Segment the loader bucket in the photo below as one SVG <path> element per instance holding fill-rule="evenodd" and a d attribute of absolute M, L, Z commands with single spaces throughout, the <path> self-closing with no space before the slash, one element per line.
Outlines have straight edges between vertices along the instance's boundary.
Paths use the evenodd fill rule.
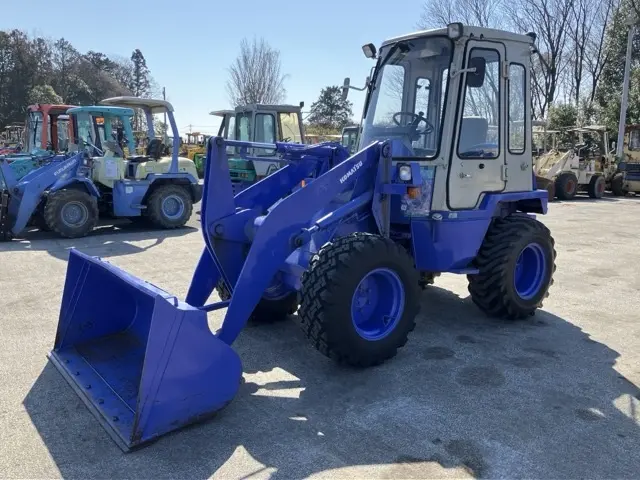
<path fill-rule="evenodd" d="M 54 347 L 48 357 L 120 447 L 126 451 L 168 432 L 203 419 L 220 409 L 233 399 L 241 382 L 242 368 L 238 355 L 210 331 L 205 312 L 180 301 L 162 290 L 102 260 L 71 249 Z"/>

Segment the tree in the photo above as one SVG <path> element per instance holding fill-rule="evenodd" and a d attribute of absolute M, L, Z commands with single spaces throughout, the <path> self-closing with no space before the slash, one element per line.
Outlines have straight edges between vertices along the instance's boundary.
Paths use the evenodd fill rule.
<path fill-rule="evenodd" d="M 565 58 L 568 33 L 568 27 L 574 0 L 515 0 L 507 3 L 505 7 L 515 30 L 521 32 L 534 31 L 538 33 L 537 40 L 537 51 L 533 58 L 532 90 L 534 113 L 538 118 L 544 118 L 549 107 L 556 99 L 560 89 L 563 70 L 566 66 Z"/>
<path fill-rule="evenodd" d="M 132 92 L 134 96 L 141 97 L 147 97 L 150 89 L 150 76 L 146 61 L 142 53 L 139 49 L 135 49 L 132 54 L 131 61 L 133 65 L 133 69 L 131 79 Z M 134 126 L 134 130 L 141 130 L 146 128 L 146 118 L 143 118 L 137 108 L 133 120 Z"/>
<path fill-rule="evenodd" d="M 147 94 L 151 93 L 155 84 L 140 50 L 134 52 L 135 62 L 126 57 L 110 57 L 94 50 L 81 55 L 69 41 L 63 38 L 53 41 L 39 37 L 31 38 L 21 30 L 0 31 L 0 128 L 9 123 L 23 120 L 25 105 L 37 102 L 78 104 L 77 105 L 95 104 L 106 97 L 133 94 L 136 86 L 140 92 L 147 84 Z"/>
<path fill-rule="evenodd" d="M 462 22 L 468 25 L 487 27 L 498 27 L 503 19 L 502 0 L 452 0 L 443 2 L 438 0 L 427 0 L 423 5 L 423 10 L 420 21 L 418 23 L 418 28 L 441 28 L 446 25 L 453 22 Z"/>
<path fill-rule="evenodd" d="M 28 103 L 31 105 L 39 103 L 42 104 L 62 104 L 63 100 L 61 96 L 57 94 L 51 85 L 38 85 L 33 87 L 29 93 L 28 99 Z"/>
<path fill-rule="evenodd" d="M 353 104 L 350 101 L 341 99 L 341 87 L 337 86 L 329 86 L 322 89 L 318 100 L 311 105 L 311 112 L 308 118 L 308 122 L 310 126 L 325 129 L 339 131 L 351 122 Z"/>
<path fill-rule="evenodd" d="M 598 105 L 602 122 L 617 131 L 619 117 L 626 56 L 628 27 L 625 22 L 634 11 L 633 3 L 628 0 L 623 0 L 618 8 L 613 13 L 606 31 L 603 49 L 603 55 L 607 61 L 602 65 L 601 76 L 596 90 L 595 99 Z M 633 41 L 630 82 L 629 103 L 627 114 L 627 123 L 639 122 L 638 111 L 640 100 L 637 96 L 637 83 L 640 76 L 640 36 L 636 30 Z"/>
<path fill-rule="evenodd" d="M 612 57 L 611 50 L 607 48 L 606 37 L 612 19 L 618 12 L 620 8 L 620 0 L 603 0 L 593 13 L 595 19 L 592 28 L 591 34 L 586 42 L 585 68 L 590 77 L 589 98 L 588 96 L 589 108 L 592 107 L 603 71 L 609 64 Z"/>
<path fill-rule="evenodd" d="M 552 130 L 565 130 L 568 128 L 577 126 L 578 120 L 578 110 L 573 104 L 558 104 L 550 107 L 548 113 L 548 127 Z M 559 141 L 563 144 L 571 140 L 568 134 L 563 132 L 559 137 Z"/>
<path fill-rule="evenodd" d="M 258 40 L 254 38 L 251 44 L 245 37 L 240 44 L 240 53 L 234 62 L 229 68 L 230 77 L 225 86 L 231 103 L 235 106 L 259 103 L 268 104 L 277 104 L 283 102 L 286 97 L 286 91 L 284 87 L 284 82 L 287 76 L 282 73 L 280 57 L 280 52 L 272 47 L 263 39 Z"/>
<path fill-rule="evenodd" d="M 151 84 L 150 73 L 146 63 L 145 57 L 139 49 L 135 49 L 132 54 L 131 59 L 133 66 L 132 79 L 133 95 L 139 97 L 145 97 L 149 92 Z"/>
<path fill-rule="evenodd" d="M 75 101 L 74 95 L 77 88 L 77 70 L 79 53 L 65 38 L 61 38 L 53 44 L 53 67 L 55 74 L 55 78 L 52 85 L 57 93 L 62 97 L 64 102 L 71 103 Z"/>

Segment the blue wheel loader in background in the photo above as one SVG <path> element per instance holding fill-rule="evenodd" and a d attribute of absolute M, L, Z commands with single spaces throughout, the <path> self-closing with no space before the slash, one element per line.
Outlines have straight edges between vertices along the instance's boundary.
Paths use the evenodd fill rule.
<path fill-rule="evenodd" d="M 364 45 L 364 54 L 377 61 L 367 86 L 359 151 L 352 155 L 339 143 L 304 145 L 281 143 L 267 145 L 213 137 L 208 143 L 201 222 L 204 245 L 185 301 L 100 259 L 71 250 L 56 336 L 49 358 L 118 444 L 125 451 L 208 416 L 227 405 L 237 393 L 242 374 L 241 360 L 231 347 L 249 319 L 262 323 L 286 318 L 293 312 L 313 347 L 338 362 L 363 367 L 375 366 L 394 357 L 415 327 L 423 281 L 445 272 L 467 275 L 472 302 L 489 315 L 510 320 L 527 319 L 539 309 L 553 281 L 556 254 L 551 233 L 534 215 L 547 213 L 547 191 L 536 189 L 532 170 L 529 57 L 535 36 L 454 24 L 441 29 L 411 34 L 385 41 L 378 52 L 372 44 Z M 234 196 L 226 147 L 275 149 L 287 165 Z M 207 312 L 226 308 L 221 328 L 213 334 L 207 323 Z M 215 289 L 221 301 L 208 303 Z"/>
<path fill-rule="evenodd" d="M 68 110 L 76 137 L 70 149 L 75 155 L 54 157 L 20 179 L 14 174 L 10 165 L 0 159 L 0 176 L 3 199 L 0 205 L 0 216 L 5 219 L 0 225 L 0 238 L 6 240 L 19 235 L 29 223 L 68 238 L 85 237 L 96 225 L 100 216 L 145 220 L 153 226 L 161 228 L 176 228 L 184 226 L 191 216 L 193 204 L 202 198 L 202 187 L 198 182 L 195 166 L 192 161 L 178 157 L 179 136 L 174 134 L 174 147 L 172 155 L 166 155 L 165 145 L 155 137 L 153 126 L 153 114 L 166 112 L 174 133 L 177 129 L 171 104 L 162 100 L 142 99 L 134 97 L 119 97 L 102 101 L 107 105 L 75 107 Z M 134 112 L 133 108 L 141 108 L 146 115 L 150 141 L 145 156 L 134 155 L 124 158 L 123 147 L 126 142 L 129 151 L 135 151 L 131 123 Z"/>

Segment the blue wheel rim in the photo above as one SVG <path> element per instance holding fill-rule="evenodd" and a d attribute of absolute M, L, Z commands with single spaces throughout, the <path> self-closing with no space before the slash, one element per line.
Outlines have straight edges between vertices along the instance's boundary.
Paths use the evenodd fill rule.
<path fill-rule="evenodd" d="M 61 210 L 61 219 L 64 224 L 69 227 L 76 227 L 84 225 L 88 219 L 89 213 L 87 207 L 81 202 L 77 202 L 70 202 L 64 205 Z"/>
<path fill-rule="evenodd" d="M 397 325 L 403 314 L 405 301 L 405 293 L 403 284 L 398 274 L 388 268 L 380 268 L 371 271 L 361 280 L 352 296 L 351 313 L 352 321 L 356 331 L 362 338 L 372 341 L 379 340 L 390 334 Z"/>
<path fill-rule="evenodd" d="M 521 299 L 528 300 L 534 297 L 539 293 L 545 282 L 547 266 L 545 251 L 541 245 L 537 243 L 530 243 L 522 249 L 516 262 L 514 277 L 514 285 L 516 292 Z"/>
<path fill-rule="evenodd" d="M 176 219 L 180 218 L 183 214 L 185 210 L 185 206 L 183 200 L 177 195 L 170 195 L 165 198 L 162 202 L 162 209 L 163 213 L 167 218 L 172 219 Z"/>

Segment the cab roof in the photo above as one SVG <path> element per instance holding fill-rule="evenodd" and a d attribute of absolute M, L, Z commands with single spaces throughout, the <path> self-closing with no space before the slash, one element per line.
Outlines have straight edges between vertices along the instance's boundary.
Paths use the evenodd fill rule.
<path fill-rule="evenodd" d="M 517 42 L 529 44 L 533 44 L 534 39 L 527 35 L 501 30 L 475 26 L 463 25 L 463 37 L 472 37 L 482 39 Z M 391 38 L 382 43 L 382 47 L 387 45 L 396 43 L 403 40 L 410 40 L 424 37 L 441 36 L 448 36 L 447 28 L 423 30 Z"/>
<path fill-rule="evenodd" d="M 234 114 L 236 112 L 233 110 L 215 110 L 217 111 L 212 111 L 208 114 L 216 116 L 223 117 L 226 115 Z"/>
<path fill-rule="evenodd" d="M 150 99 L 131 96 L 122 96 L 118 97 L 114 97 L 105 99 L 100 102 L 100 104 L 132 108 L 141 108 L 150 110 L 152 114 L 168 112 L 172 112 L 175 110 L 169 101 L 157 99 Z"/>
<path fill-rule="evenodd" d="M 56 104 L 34 104 L 28 106 L 28 111 L 33 112 L 39 112 L 37 111 L 44 112 L 50 114 L 56 114 L 65 113 L 68 109 L 76 107 L 74 105 Z"/>
<path fill-rule="evenodd" d="M 67 110 L 67 113 L 70 114 L 87 113 L 91 115 L 102 116 L 106 115 L 119 117 L 126 116 L 134 116 L 134 111 L 130 108 L 117 107 L 107 106 L 83 106 L 79 107 L 74 107 Z"/>

